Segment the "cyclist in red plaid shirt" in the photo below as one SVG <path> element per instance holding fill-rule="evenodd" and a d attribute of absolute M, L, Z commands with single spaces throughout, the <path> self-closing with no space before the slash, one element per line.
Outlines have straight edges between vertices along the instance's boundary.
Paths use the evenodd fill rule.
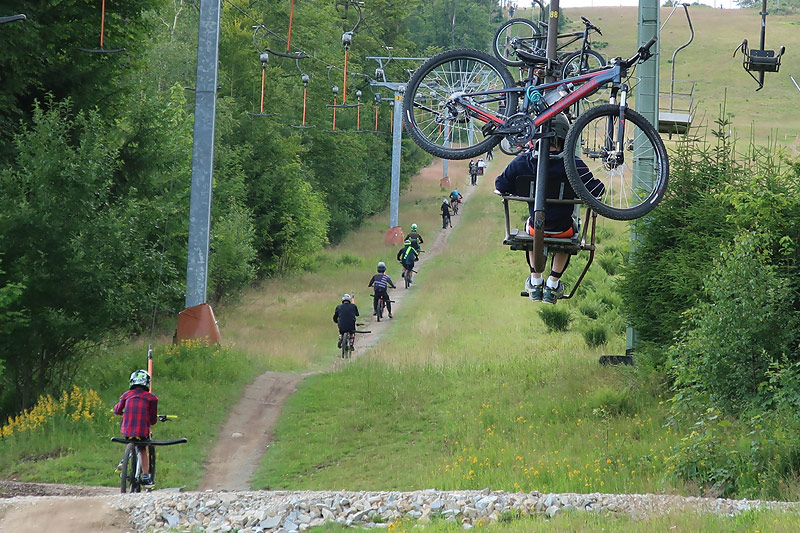
<path fill-rule="evenodd" d="M 113 411 L 115 415 L 122 415 L 121 428 L 121 435 L 128 439 L 148 441 L 151 435 L 151 425 L 156 424 L 158 420 L 157 409 L 158 397 L 149 391 L 151 379 L 147 371 L 143 370 L 136 370 L 130 376 L 130 389 L 121 396 L 119 401 L 114 407 Z M 150 464 L 147 447 L 141 447 L 140 461 L 142 468 L 142 481 L 145 485 L 152 484 L 152 478 L 149 472 Z"/>

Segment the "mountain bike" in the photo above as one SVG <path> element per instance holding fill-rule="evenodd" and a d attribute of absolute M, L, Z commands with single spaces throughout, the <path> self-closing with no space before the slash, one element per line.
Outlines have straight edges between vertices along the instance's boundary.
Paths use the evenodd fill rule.
<path fill-rule="evenodd" d="M 156 457 L 155 448 L 159 446 L 168 446 L 189 442 L 186 438 L 162 441 L 130 439 L 122 437 L 112 437 L 110 441 L 126 444 L 122 459 L 119 465 L 120 473 L 120 485 L 121 493 L 139 493 L 144 486 L 142 482 L 142 467 L 140 459 L 140 452 L 146 448 L 149 456 L 149 472 L 154 483 L 155 480 L 156 468 Z M 165 422 L 178 418 L 173 415 L 158 415 L 159 421 Z"/>
<path fill-rule="evenodd" d="M 442 216 L 442 221 L 443 219 L 442 225 L 443 229 L 447 229 L 448 224 L 450 228 L 452 228 L 452 224 L 451 219 L 449 212 L 447 214 L 443 213 Z"/>
<path fill-rule="evenodd" d="M 355 334 L 358 333 L 363 334 L 372 332 L 368 330 L 356 330 L 342 335 L 341 350 L 341 358 L 350 358 L 354 350 L 354 346 Z M 358 326 L 362 326 L 365 324 L 355 324 Z"/>
<path fill-rule="evenodd" d="M 525 66 L 525 61 L 518 56 L 517 49 L 522 49 L 529 53 L 546 57 L 546 47 L 547 24 L 542 22 L 535 23 L 525 19 L 511 19 L 498 28 L 493 43 L 493 54 L 504 64 L 510 66 Z M 557 44 L 557 59 L 561 66 L 558 70 L 562 78 L 568 78 L 606 65 L 605 58 L 600 54 L 591 48 L 591 34 L 595 32 L 602 36 L 601 30 L 582 15 L 581 20 L 584 25 L 583 31 L 558 34 L 557 38 L 563 42 Z M 582 44 L 580 50 L 563 52 L 563 50 L 580 39 Z"/>
<path fill-rule="evenodd" d="M 388 288 L 386 295 L 381 295 L 378 300 L 378 304 L 377 308 L 376 317 L 377 321 L 380 322 L 383 316 L 383 314 L 386 309 L 387 305 L 387 300 L 390 304 L 395 302 L 393 300 L 389 300 L 388 293 Z M 373 294 L 373 299 L 377 296 Z"/>
<path fill-rule="evenodd" d="M 453 199 L 455 200 L 451 200 L 453 215 L 457 215 L 459 210 L 459 203 L 460 203 L 458 199 Z"/>
<path fill-rule="evenodd" d="M 506 139 L 515 146 L 531 146 L 534 140 L 553 136 L 548 123 L 555 115 L 610 85 L 610 103 L 594 107 L 581 114 L 570 127 L 564 145 L 564 153 L 585 156 L 589 172 L 605 184 L 605 193 L 596 199 L 584 184 L 573 157 L 564 158 L 569 181 L 579 198 L 598 214 L 612 219 L 629 220 L 643 216 L 652 210 L 664 196 L 669 172 L 666 149 L 653 125 L 627 105 L 628 87 L 625 81 L 635 65 L 652 57 L 650 50 L 657 40 L 653 38 L 628 59 L 616 58 L 603 68 L 541 85 L 533 74 L 518 84 L 507 69 L 497 58 L 476 50 L 460 49 L 443 52 L 426 61 L 413 75 L 407 86 L 403 103 L 405 125 L 414 142 L 433 155 L 447 159 L 464 159 L 478 156 Z M 546 60 L 518 48 L 515 52 L 530 66 L 544 67 Z"/>

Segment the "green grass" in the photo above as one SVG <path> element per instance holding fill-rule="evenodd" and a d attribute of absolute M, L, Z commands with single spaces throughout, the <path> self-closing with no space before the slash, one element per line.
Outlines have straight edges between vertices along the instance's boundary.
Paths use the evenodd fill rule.
<path fill-rule="evenodd" d="M 603 348 L 588 348 L 579 326 L 592 320 L 578 312 L 580 297 L 557 304 L 577 317 L 575 326 L 564 332 L 549 333 L 538 313 L 539 305 L 517 296 L 528 270 L 521 252 L 510 252 L 499 244 L 502 235 L 500 207 L 486 186 L 469 200 L 447 250 L 420 271 L 414 294 L 397 311 L 391 332 L 379 345 L 339 373 L 309 377 L 287 405 L 273 444 L 253 483 L 253 488 L 290 489 L 409 489 L 433 487 L 443 489 L 491 488 L 515 491 L 688 492 L 684 486 L 673 480 L 664 461 L 677 437 L 665 427 L 666 407 L 636 370 L 600 367 L 597 362 L 601 354 L 624 352 L 623 331 L 612 332 Z M 615 316 L 617 303 L 607 288 L 611 278 L 600 268 L 590 270 L 585 298 L 595 297 L 602 302 L 604 316 Z M 604 223 L 604 241 L 624 248 L 625 235 L 623 225 Z M 587 258 L 575 257 L 564 279 L 572 284 Z"/>
<path fill-rule="evenodd" d="M 800 526 L 800 514 L 777 511 L 746 511 L 735 516 L 720 516 L 693 512 L 671 513 L 666 515 L 641 518 L 632 518 L 626 515 L 600 514 L 577 511 L 558 513 L 553 519 L 538 515 L 533 517 L 511 518 L 493 523 L 476 526 L 472 531 L 485 532 L 573 532 L 596 531 L 635 533 L 647 533 L 665 531 L 682 533 L 711 532 L 749 533 L 763 531 L 778 533 L 796 532 Z M 424 523 L 412 520 L 394 522 L 390 524 L 390 531 L 397 533 L 422 531 L 428 533 L 464 531 L 460 524 L 439 520 L 434 520 Z M 353 530 L 337 524 L 328 524 L 320 527 L 310 529 L 311 532 L 336 532 Z"/>

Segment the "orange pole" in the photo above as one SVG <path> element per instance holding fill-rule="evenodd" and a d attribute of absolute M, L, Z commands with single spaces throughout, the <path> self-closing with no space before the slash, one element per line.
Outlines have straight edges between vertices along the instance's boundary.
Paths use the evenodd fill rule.
<path fill-rule="evenodd" d="M 374 130 L 377 131 L 378 131 L 378 107 L 376 104 L 375 109 L 375 125 Z"/>
<path fill-rule="evenodd" d="M 153 355 L 152 344 L 150 344 L 148 348 L 148 374 L 149 374 L 151 378 L 150 387 L 149 389 L 152 393 L 153 383 L 153 379 L 152 381 L 153 373 Z"/>
<path fill-rule="evenodd" d="M 360 107 L 361 106 L 357 107 L 357 130 L 360 130 Z"/>
<path fill-rule="evenodd" d="M 332 108 L 333 110 L 333 115 L 332 130 L 335 131 L 336 127 L 336 109 L 337 101 L 335 95 L 334 97 L 333 102 L 334 107 Z"/>
<path fill-rule="evenodd" d="M 344 66 L 343 85 L 343 104 L 347 103 L 346 102 L 346 98 L 347 90 L 346 92 L 347 75 L 348 55 L 348 51 L 346 47 L 345 50 Z"/>
<path fill-rule="evenodd" d="M 286 50 L 287 54 L 290 50 L 290 46 L 292 26 L 293 16 L 294 4 L 294 0 L 291 0 L 290 13 L 289 23 L 288 28 L 287 45 Z"/>
<path fill-rule="evenodd" d="M 264 106 L 265 84 L 265 79 L 266 65 L 262 63 L 262 71 L 261 90 L 260 113 L 263 114 L 264 110 Z"/>
<path fill-rule="evenodd" d="M 102 0 L 101 15 L 101 29 L 100 42 L 100 46 L 101 50 L 103 48 L 104 34 L 104 30 L 105 8 L 105 0 Z"/>
<path fill-rule="evenodd" d="M 303 106 L 302 121 L 302 125 L 305 126 L 306 120 L 306 111 L 307 91 L 307 87 L 304 87 Z"/>
<path fill-rule="evenodd" d="M 390 110 L 390 133 L 393 133 L 393 110 Z"/>

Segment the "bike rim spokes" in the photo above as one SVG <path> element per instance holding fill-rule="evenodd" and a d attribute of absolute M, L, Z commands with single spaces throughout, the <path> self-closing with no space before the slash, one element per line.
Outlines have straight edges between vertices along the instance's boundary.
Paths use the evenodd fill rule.
<path fill-rule="evenodd" d="M 418 133 L 432 143 L 445 148 L 455 149 L 472 147 L 484 141 L 482 127 L 494 117 L 504 120 L 507 96 L 503 93 L 462 97 L 461 95 L 499 90 L 504 87 L 504 80 L 500 73 L 491 65 L 474 58 L 455 58 L 445 61 L 429 71 L 420 82 L 419 88 L 414 96 L 413 120 L 417 127 Z"/>
<path fill-rule="evenodd" d="M 667 161 L 659 139 L 653 137 L 652 127 L 640 117 L 634 121 L 628 114 L 621 126 L 619 117 L 619 107 L 613 106 L 616 112 L 594 113 L 578 132 L 580 143 L 580 156 L 593 176 L 603 182 L 605 190 L 596 207 L 599 214 L 611 218 L 625 220 L 637 218 L 650 211 L 661 198 L 666 183 Z"/>
<path fill-rule="evenodd" d="M 514 19 L 504 24 L 496 33 L 494 43 L 494 53 L 496 57 L 506 64 L 512 66 L 519 66 L 523 64 L 516 54 L 514 45 L 529 51 L 535 49 L 544 47 L 544 37 L 537 26 L 533 23 L 524 19 Z"/>

